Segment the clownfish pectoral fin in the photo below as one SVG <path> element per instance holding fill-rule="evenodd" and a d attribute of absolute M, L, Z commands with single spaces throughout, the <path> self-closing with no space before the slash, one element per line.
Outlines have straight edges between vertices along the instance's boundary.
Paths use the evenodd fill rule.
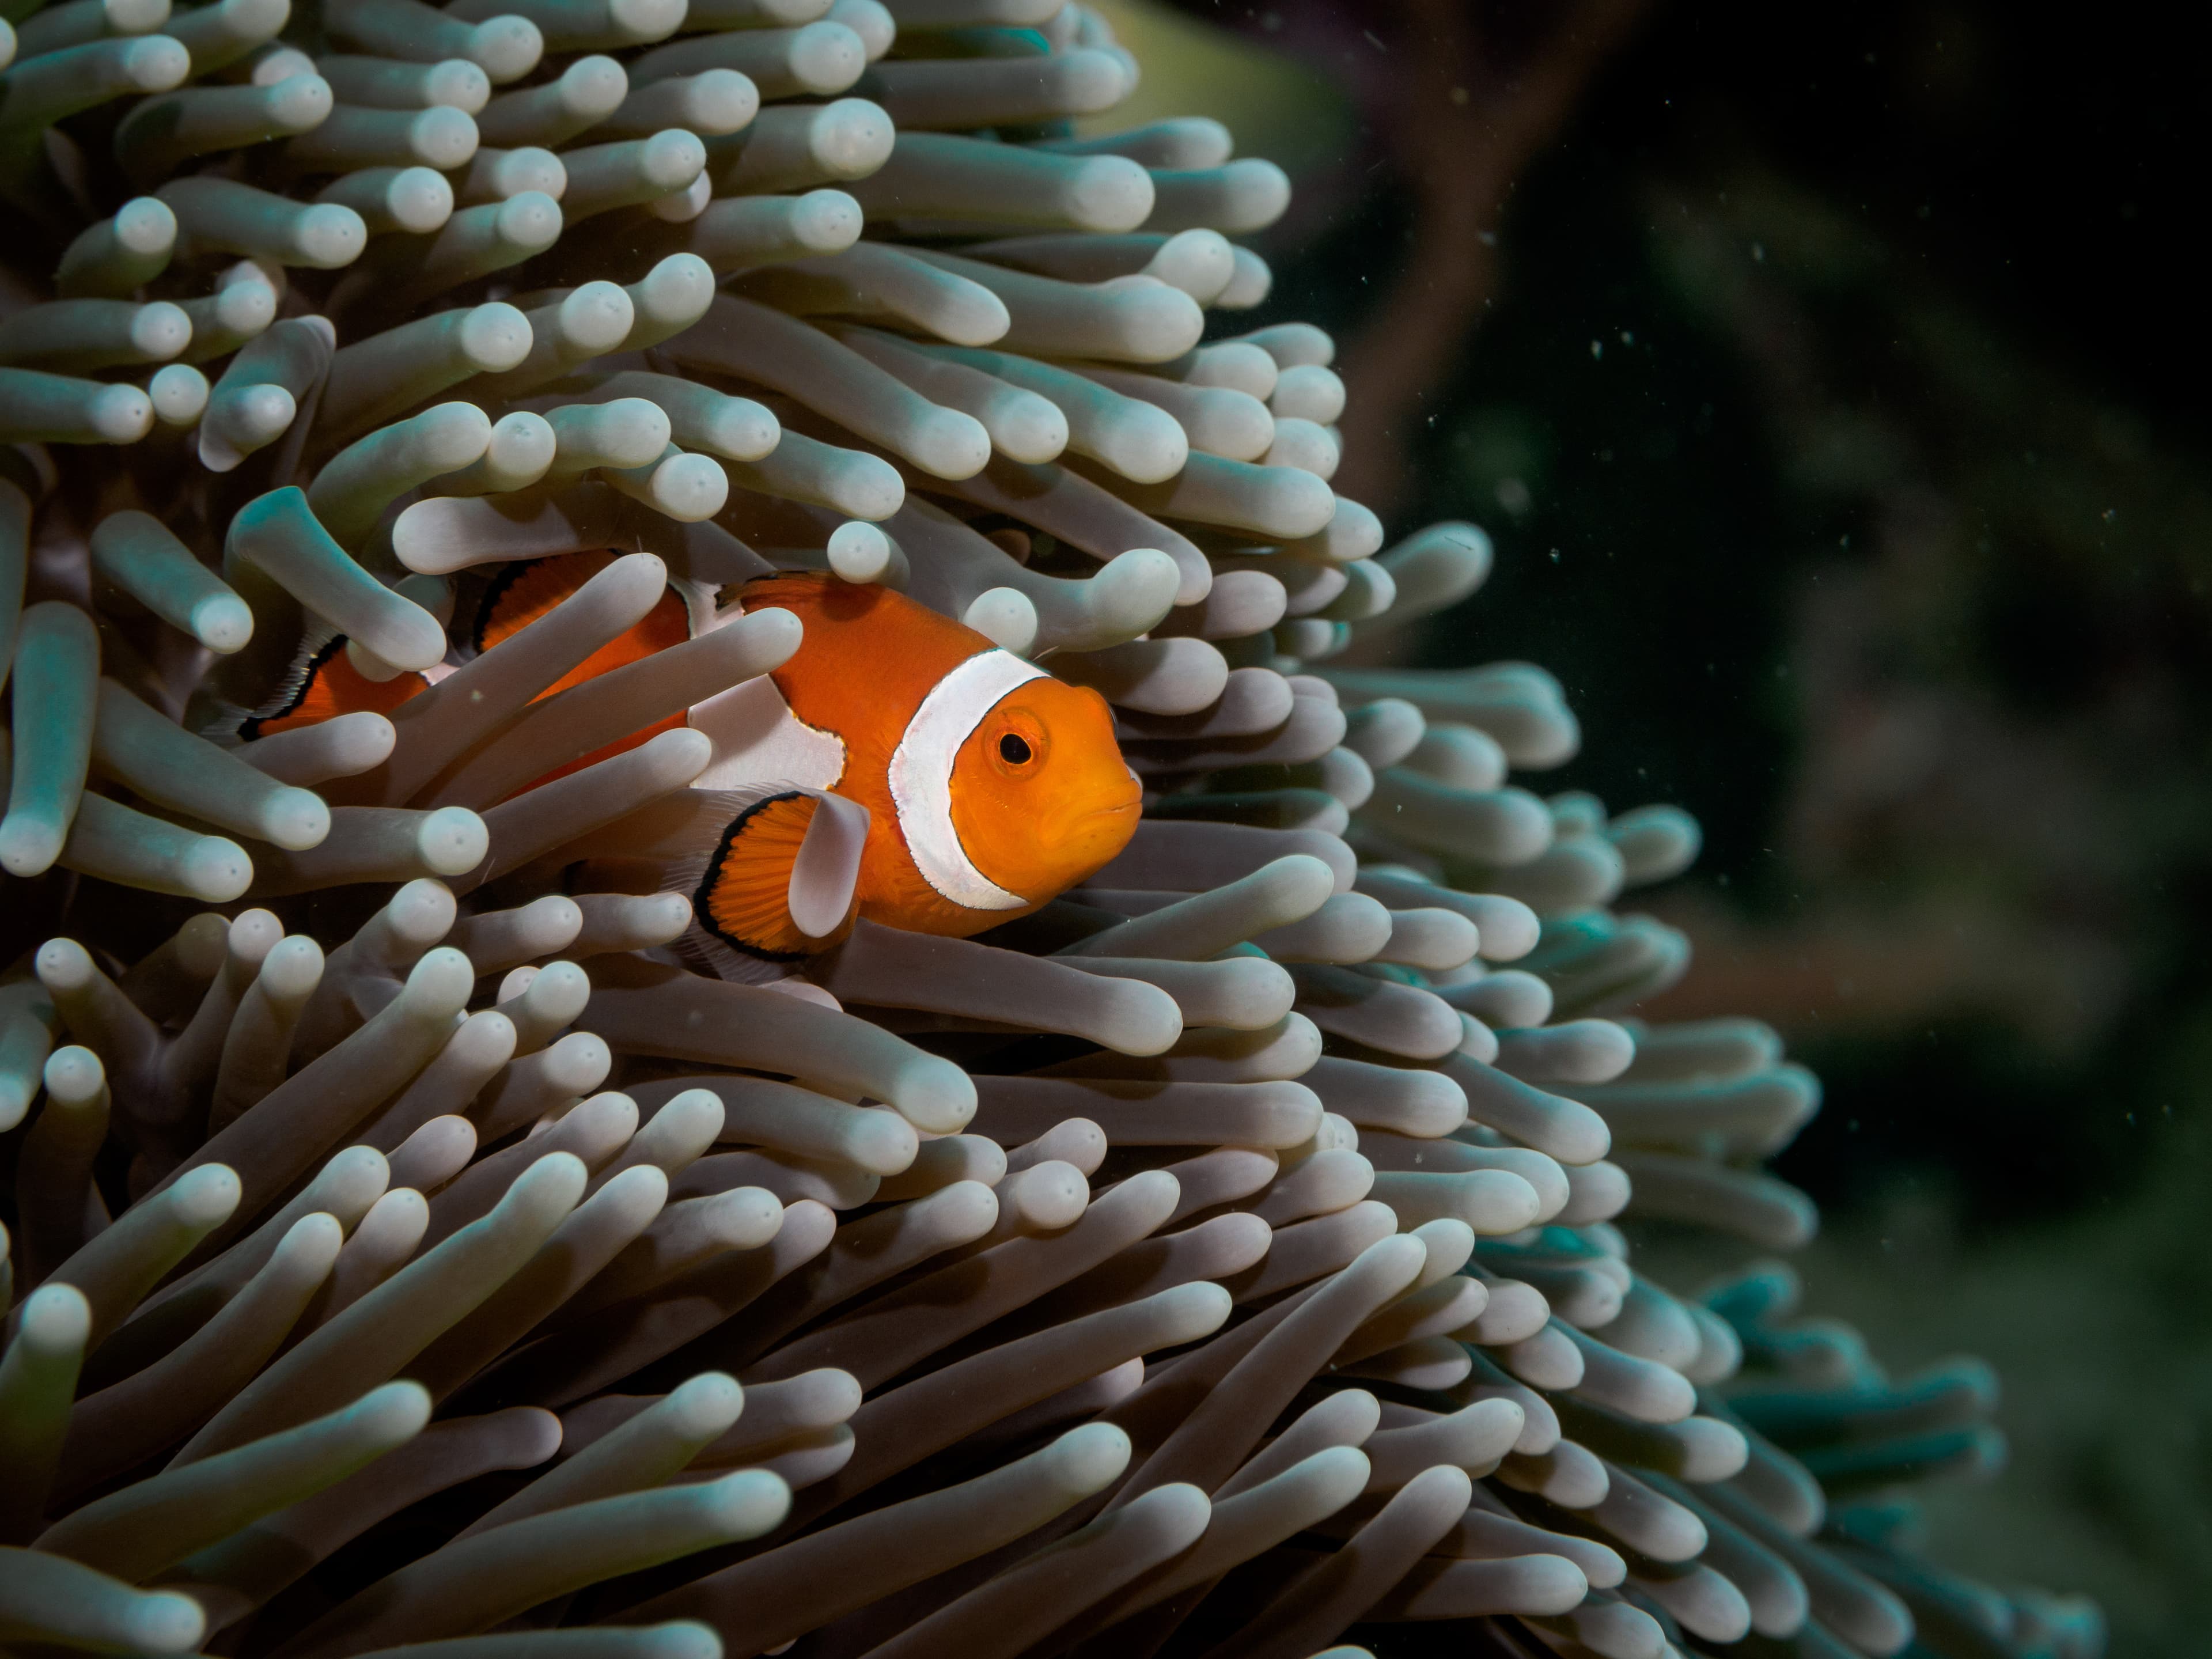
<path fill-rule="evenodd" d="M 800 933 L 815 940 L 826 940 L 844 927 L 853 912 L 862 855 L 871 826 L 871 814 L 863 805 L 834 794 L 815 795 L 816 808 L 805 832 L 787 884 L 788 915 Z"/>
<path fill-rule="evenodd" d="M 690 895 L 701 953 L 729 977 L 725 954 L 745 959 L 746 976 L 752 977 L 752 964 L 792 963 L 827 948 L 844 933 L 854 912 L 857 877 L 870 823 L 866 809 L 841 798 L 787 787 L 762 792 L 727 822 L 701 867 Z"/>

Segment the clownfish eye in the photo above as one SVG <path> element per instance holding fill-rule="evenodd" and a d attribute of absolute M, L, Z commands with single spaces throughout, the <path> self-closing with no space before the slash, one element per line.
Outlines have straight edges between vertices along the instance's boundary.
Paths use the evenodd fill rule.
<path fill-rule="evenodd" d="M 1009 732 L 1000 738 L 998 747 L 1000 757 L 1008 763 L 1017 766 L 1025 764 L 1033 758 L 1033 751 L 1030 744 L 1018 734 Z"/>

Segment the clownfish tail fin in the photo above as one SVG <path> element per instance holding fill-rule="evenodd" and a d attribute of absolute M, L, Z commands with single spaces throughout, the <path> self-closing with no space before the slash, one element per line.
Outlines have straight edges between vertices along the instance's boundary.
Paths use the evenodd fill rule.
<path fill-rule="evenodd" d="M 242 730 L 254 717 L 254 711 L 226 699 L 212 696 L 193 701 L 188 707 L 188 720 L 196 734 L 222 748 L 237 748 L 246 741 Z"/>
<path fill-rule="evenodd" d="M 255 708 L 238 710 L 227 739 L 216 738 L 235 745 L 259 738 L 264 723 L 279 720 L 296 711 L 307 696 L 316 674 L 346 647 L 347 639 L 327 623 L 312 618 L 302 635 L 284 672 L 268 696 Z"/>

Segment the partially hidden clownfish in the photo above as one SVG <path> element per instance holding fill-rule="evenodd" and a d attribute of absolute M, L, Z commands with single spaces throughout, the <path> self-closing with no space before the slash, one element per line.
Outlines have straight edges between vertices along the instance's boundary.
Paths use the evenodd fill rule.
<path fill-rule="evenodd" d="M 1140 816 L 1141 787 L 1117 747 L 1109 704 L 1097 691 L 1059 680 L 970 629 L 884 587 L 800 572 L 759 578 L 740 589 L 737 603 L 746 612 L 773 605 L 796 613 L 804 626 L 800 647 L 781 666 L 692 708 L 689 722 L 713 739 L 715 757 L 693 788 L 721 793 L 694 849 L 665 885 L 689 892 L 695 915 L 692 951 L 727 977 L 763 978 L 842 941 L 856 916 L 912 932 L 965 938 L 1031 912 L 1103 866 L 1127 846 Z"/>
<path fill-rule="evenodd" d="M 362 674 L 347 654 L 347 638 L 325 626 L 309 630 L 276 691 L 254 710 L 223 710 L 209 734 L 218 740 L 246 743 L 360 711 L 389 714 L 462 663 L 481 654 L 547 614 L 621 556 L 612 551 L 592 551 L 508 562 L 461 579 L 450 635 L 453 647 L 447 663 L 427 672 L 404 672 L 381 682 Z M 713 623 L 713 592 L 700 584 L 672 582 L 647 615 L 537 695 L 540 700 L 685 641 Z M 526 790 L 639 745 L 685 722 L 680 711 L 531 781 Z"/>

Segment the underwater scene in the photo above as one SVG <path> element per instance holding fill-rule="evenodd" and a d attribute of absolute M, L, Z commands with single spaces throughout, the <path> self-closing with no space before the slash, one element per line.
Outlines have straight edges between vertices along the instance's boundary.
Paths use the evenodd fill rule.
<path fill-rule="evenodd" d="M 2196 936 L 2212 902 L 2212 556 L 2191 232 L 2209 128 L 2197 51 L 2148 6 L 2065 15 L 1981 1 L 1800 9 L 1596 0 L 0 0 L 0 1653 L 424 1659 L 2181 1659 L 2212 1620 L 2212 980 Z"/>

